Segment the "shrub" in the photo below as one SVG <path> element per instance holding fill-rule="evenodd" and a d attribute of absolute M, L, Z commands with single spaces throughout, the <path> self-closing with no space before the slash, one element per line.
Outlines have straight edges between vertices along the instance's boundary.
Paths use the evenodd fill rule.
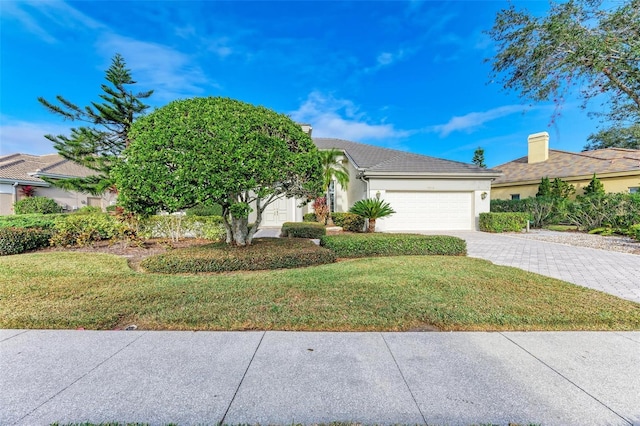
<path fill-rule="evenodd" d="M 0 228 L 0 255 L 9 255 L 22 253 L 26 251 L 45 247 L 49 245 L 49 240 L 52 235 L 52 231 L 48 229 L 34 228 Z"/>
<path fill-rule="evenodd" d="M 326 230 L 323 224 L 310 222 L 287 222 L 282 225 L 281 236 L 283 237 L 316 239 L 326 234 Z"/>
<path fill-rule="evenodd" d="M 103 240 L 108 240 L 114 238 L 128 237 L 136 234 L 128 226 L 111 215 L 104 213 L 99 214 L 77 215 L 66 215 L 61 219 L 57 221 L 54 227 L 55 233 L 51 239 L 51 245 L 58 246 L 85 246 L 93 242 Z"/>
<path fill-rule="evenodd" d="M 347 258 L 377 256 L 420 255 L 466 255 L 466 242 L 459 238 L 450 236 L 436 235 L 396 234 L 351 234 L 331 235 L 320 237 L 320 245 L 331 250 L 339 257 Z"/>
<path fill-rule="evenodd" d="M 310 266 L 335 262 L 336 258 L 334 253 L 307 240 L 267 238 L 256 238 L 250 246 L 239 247 L 218 243 L 184 249 L 177 249 L 163 254 L 150 257 L 142 261 L 141 265 L 147 272 L 166 273 L 187 273 L 220 272 L 244 270 L 285 269 Z"/>
<path fill-rule="evenodd" d="M 640 241 L 640 224 L 636 224 L 629 227 L 626 234 L 637 240 Z"/>
<path fill-rule="evenodd" d="M 568 222 L 577 226 L 579 230 L 588 231 L 596 228 L 609 227 L 615 227 L 626 228 L 632 224 L 633 214 L 628 211 L 630 197 L 629 194 L 617 193 L 619 194 L 611 194 L 583 196 L 577 197 L 575 201 L 569 204 L 568 208 L 567 217 Z"/>
<path fill-rule="evenodd" d="M 365 218 L 356 214 L 350 213 L 332 213 L 332 219 L 335 225 L 342 227 L 345 231 L 354 232 L 363 232 L 365 224 Z"/>
<path fill-rule="evenodd" d="M 0 228 L 14 227 L 17 228 L 36 228 L 49 229 L 53 228 L 57 220 L 60 216 L 64 216 L 64 214 L 51 214 L 47 215 L 39 214 L 26 214 L 22 215 L 14 215 L 0 216 Z"/>
<path fill-rule="evenodd" d="M 97 214 L 102 213 L 102 209 L 100 207 L 92 206 L 85 206 L 72 213 L 75 214 Z"/>
<path fill-rule="evenodd" d="M 141 235 L 147 238 L 169 238 L 175 241 L 185 237 L 198 238 L 203 238 L 213 240 L 219 240 L 225 237 L 226 231 L 223 225 L 223 218 L 219 216 L 196 216 L 174 215 L 155 215 L 141 220 L 139 224 L 139 231 Z"/>
<path fill-rule="evenodd" d="M 217 204 L 212 205 L 198 205 L 186 210 L 186 216 L 197 216 L 201 217 L 210 216 L 222 216 L 222 207 Z"/>
<path fill-rule="evenodd" d="M 36 196 L 22 199 L 14 204 L 14 212 L 17 214 L 35 214 L 33 213 L 48 214 L 61 213 L 63 210 L 61 206 L 56 203 L 53 199 L 45 197 L 40 197 Z"/>
<path fill-rule="evenodd" d="M 529 215 L 526 213 L 480 213 L 479 224 L 480 230 L 486 232 L 500 233 L 503 232 L 518 232 L 525 228 L 529 219 Z"/>
<path fill-rule="evenodd" d="M 490 212 L 498 213 L 513 212 L 527 212 L 527 206 L 526 199 L 512 200 L 501 200 L 498 199 L 490 201 Z"/>
<path fill-rule="evenodd" d="M 115 213 L 117 210 L 118 206 L 116 205 L 110 205 L 105 208 L 105 209 L 107 213 Z"/>
<path fill-rule="evenodd" d="M 303 215 L 303 222 L 318 222 L 315 213 L 307 213 Z"/>
<path fill-rule="evenodd" d="M 365 199 L 357 201 L 350 209 L 350 213 L 356 214 L 368 219 L 369 223 L 368 224 L 367 232 L 375 232 L 376 219 L 383 218 L 396 213 L 391 207 L 389 203 L 376 197 L 372 199 Z"/>

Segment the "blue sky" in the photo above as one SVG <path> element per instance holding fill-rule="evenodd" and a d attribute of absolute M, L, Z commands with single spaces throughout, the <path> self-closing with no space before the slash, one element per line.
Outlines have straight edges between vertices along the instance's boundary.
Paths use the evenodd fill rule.
<path fill-rule="evenodd" d="M 484 147 L 487 164 L 492 167 L 527 154 L 527 135 L 548 130 L 552 148 L 579 152 L 598 123 L 589 118 L 576 99 L 567 101 L 553 124 L 554 103 L 529 103 L 489 82 L 490 65 L 483 60 L 493 55 L 495 47 L 483 31 L 491 28 L 497 11 L 508 6 L 507 1 L 359 1 L 355 2 L 321 1 L 274 2 L 118 1 L 1 1 L 0 140 L 0 155 L 18 152 L 40 154 L 55 152 L 44 134 L 66 134 L 73 125 L 46 111 L 37 101 L 38 95 L 52 101 L 59 94 L 81 106 L 98 99 L 105 72 L 115 52 L 123 55 L 140 91 L 154 88 L 155 93 L 147 102 L 153 107 L 161 107 L 172 100 L 197 96 L 224 96 L 267 107 L 313 126 L 313 136 L 341 138 L 469 163 L 477 146 Z M 513 2 L 535 14 L 544 14 L 549 4 L 545 1 Z"/>

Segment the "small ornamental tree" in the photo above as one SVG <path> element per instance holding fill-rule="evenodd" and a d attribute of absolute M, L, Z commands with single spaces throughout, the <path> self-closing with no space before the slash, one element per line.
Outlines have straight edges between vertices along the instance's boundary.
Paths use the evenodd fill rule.
<path fill-rule="evenodd" d="M 597 178 L 596 174 L 595 172 L 590 182 L 584 189 L 584 195 L 604 195 L 605 193 L 604 186 L 601 181 Z"/>
<path fill-rule="evenodd" d="M 388 202 L 386 202 L 377 198 L 365 199 L 357 201 L 348 212 L 356 214 L 368 219 L 368 227 L 367 232 L 375 232 L 376 221 L 377 219 L 389 216 L 395 213 Z"/>
<path fill-rule="evenodd" d="M 317 149 L 309 136 L 288 117 L 265 108 L 226 98 L 210 97 L 175 101 L 134 122 L 129 135 L 131 142 L 125 153 L 126 160 L 113 169 L 119 191 L 119 204 L 133 212 L 149 216 L 161 210 L 171 213 L 203 204 L 215 203 L 221 206 L 226 232 L 226 242 L 241 246 L 250 245 L 262 219 L 265 208 L 279 197 L 313 198 L 322 191 L 321 165 Z M 255 209 L 255 222 L 249 226 L 249 213 Z"/>
<path fill-rule="evenodd" d="M 562 199 L 567 199 L 575 194 L 576 190 L 575 191 L 575 186 L 559 178 L 555 178 L 551 183 L 551 196 Z"/>
<path fill-rule="evenodd" d="M 547 197 L 551 196 L 552 190 L 551 182 L 549 178 L 547 177 L 543 177 L 539 185 L 538 192 L 536 193 L 536 197 Z"/>

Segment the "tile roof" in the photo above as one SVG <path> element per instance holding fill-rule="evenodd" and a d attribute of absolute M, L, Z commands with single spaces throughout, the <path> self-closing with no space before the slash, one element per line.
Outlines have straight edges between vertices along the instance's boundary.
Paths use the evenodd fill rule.
<path fill-rule="evenodd" d="M 620 172 L 640 173 L 640 150 L 616 148 L 604 149 L 577 153 L 550 149 L 548 160 L 539 163 L 529 164 L 527 156 L 515 160 L 495 167 L 495 169 L 502 171 L 504 175 L 494 180 L 494 184 L 530 181 L 538 181 L 544 177 L 555 178 L 567 178 L 579 176 Z"/>
<path fill-rule="evenodd" d="M 319 149 L 337 149 L 345 151 L 359 169 L 363 169 L 365 173 L 416 174 L 432 173 L 437 174 L 486 174 L 495 175 L 499 172 L 494 169 L 482 169 L 475 165 L 416 154 L 339 139 L 325 138 L 312 138 Z"/>
<path fill-rule="evenodd" d="M 0 180 L 12 180 L 37 183 L 45 183 L 45 181 L 32 174 L 39 173 L 43 175 L 57 175 L 65 177 L 84 177 L 94 174 L 92 170 L 66 159 L 57 154 L 50 154 L 39 156 L 34 155 L 17 153 L 3 156 L 0 156 Z"/>

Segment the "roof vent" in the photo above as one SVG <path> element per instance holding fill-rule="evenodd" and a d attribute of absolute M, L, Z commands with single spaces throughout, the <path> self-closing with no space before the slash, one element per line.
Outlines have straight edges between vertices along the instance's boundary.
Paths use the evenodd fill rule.
<path fill-rule="evenodd" d="M 540 132 L 528 136 L 528 164 L 543 162 L 549 159 L 549 134 L 546 132 Z"/>

